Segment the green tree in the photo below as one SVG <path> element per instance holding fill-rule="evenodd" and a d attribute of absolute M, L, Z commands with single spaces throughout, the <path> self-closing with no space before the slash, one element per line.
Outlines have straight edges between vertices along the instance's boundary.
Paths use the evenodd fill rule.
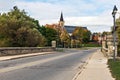
<path fill-rule="evenodd" d="M 79 40 L 79 42 L 84 43 L 88 43 L 90 39 L 91 32 L 88 30 L 81 27 L 77 27 L 73 32 L 72 35 L 74 39 Z"/>
<path fill-rule="evenodd" d="M 58 36 L 57 38 L 58 35 L 56 30 L 54 29 L 43 26 L 40 26 L 38 29 L 41 34 L 45 37 L 47 42 L 46 46 L 51 46 L 51 42 L 53 41 L 57 41 Z"/>
<path fill-rule="evenodd" d="M 35 20 L 29 16 L 28 17 L 26 13 L 23 9 L 22 11 L 20 10 L 19 10 L 15 5 L 11 11 L 7 13 L 2 13 L 4 14 L 0 15 L 0 46 L 4 46 L 5 48 L 5 46 L 10 47 L 10 46 L 15 47 L 13 46 L 18 47 L 16 46 L 25 47 L 31 47 L 45 45 L 43 44 L 44 42 L 44 38 L 36 28 L 38 27 L 38 24 L 36 22 L 36 20 Z"/>

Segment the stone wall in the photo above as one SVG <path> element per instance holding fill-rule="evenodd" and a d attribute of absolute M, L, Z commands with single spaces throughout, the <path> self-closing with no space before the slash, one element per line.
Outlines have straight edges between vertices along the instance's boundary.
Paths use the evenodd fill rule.
<path fill-rule="evenodd" d="M 102 49 L 101 49 L 104 54 L 104 56 L 108 56 L 108 48 L 106 47 L 106 43 L 107 44 L 105 40 L 103 40 L 102 43 Z"/>
<path fill-rule="evenodd" d="M 110 35 L 106 35 L 106 39 L 102 41 L 102 51 L 106 56 L 111 57 L 112 57 L 114 53 L 113 50 L 114 45 L 113 44 L 113 38 L 112 34 L 108 34 Z M 116 53 L 115 51 L 115 56 L 117 56 L 117 41 L 114 43 L 116 44 L 115 48 L 116 50 L 115 49 Z"/>
<path fill-rule="evenodd" d="M 34 47 L 7 47 L 3 48 L 0 48 L 0 56 L 13 55 L 24 54 L 33 53 L 44 52 L 55 51 L 55 48 L 49 47 L 42 48 Z"/>

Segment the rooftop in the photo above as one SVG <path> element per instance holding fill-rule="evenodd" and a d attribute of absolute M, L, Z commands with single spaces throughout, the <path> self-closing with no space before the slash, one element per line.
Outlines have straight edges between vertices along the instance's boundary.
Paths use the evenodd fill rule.
<path fill-rule="evenodd" d="M 72 33 L 75 29 L 77 27 L 81 27 L 79 26 L 72 26 L 66 25 L 64 26 L 66 30 L 68 33 Z M 81 28 L 87 29 L 87 27 L 83 27 Z"/>

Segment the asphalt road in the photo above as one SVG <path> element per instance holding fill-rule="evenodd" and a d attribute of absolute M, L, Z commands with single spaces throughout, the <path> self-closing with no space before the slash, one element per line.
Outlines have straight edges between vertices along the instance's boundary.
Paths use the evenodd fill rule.
<path fill-rule="evenodd" d="M 36 56 L 28 57 L 17 59 L 10 60 L 4 61 L 0 61 L 0 80 L 72 80 L 73 78 L 80 68 L 85 62 L 97 49 L 81 50 L 75 50 L 71 49 L 73 50 L 66 50 L 63 52 L 54 52 L 53 54 L 41 55 Z"/>

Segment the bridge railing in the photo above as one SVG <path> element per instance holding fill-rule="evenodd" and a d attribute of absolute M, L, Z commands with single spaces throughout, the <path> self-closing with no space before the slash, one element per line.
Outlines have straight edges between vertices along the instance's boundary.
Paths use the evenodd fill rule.
<path fill-rule="evenodd" d="M 56 48 L 48 47 L 41 47 L 43 48 L 39 47 L 2 47 L 4 48 L 0 48 L 0 56 L 13 55 L 23 54 L 32 53 L 44 52 L 48 52 L 56 50 L 54 49 Z"/>

